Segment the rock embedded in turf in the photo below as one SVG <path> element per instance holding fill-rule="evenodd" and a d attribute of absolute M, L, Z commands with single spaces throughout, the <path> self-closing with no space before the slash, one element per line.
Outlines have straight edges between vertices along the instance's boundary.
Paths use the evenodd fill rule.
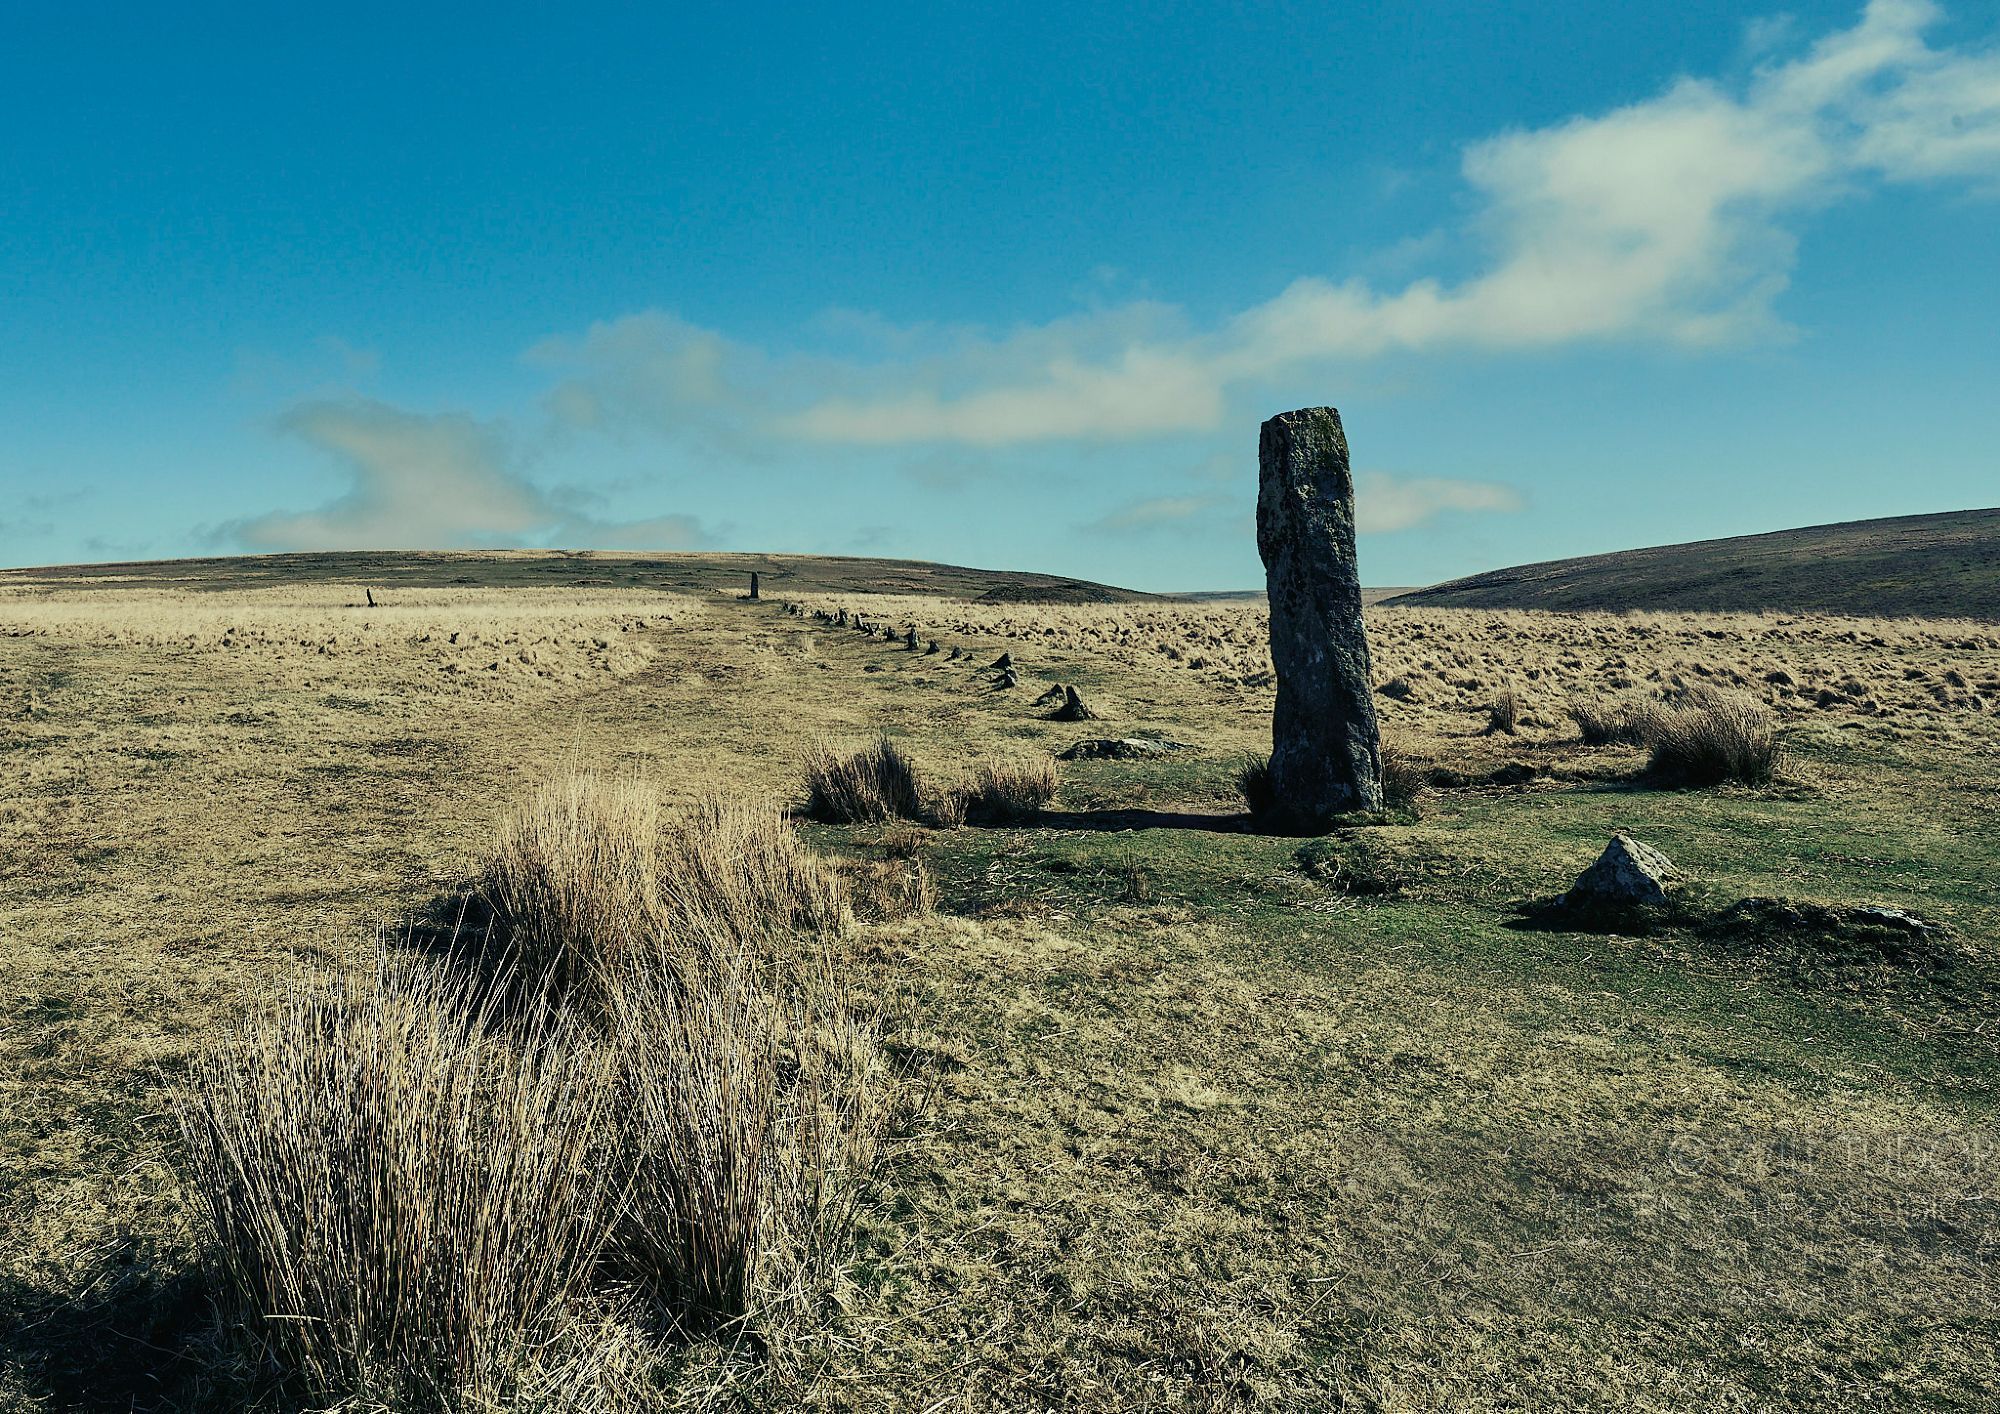
<path fill-rule="evenodd" d="M 1093 738 L 1078 741 L 1058 754 L 1058 759 L 1068 761 L 1098 759 L 1154 759 L 1180 751 L 1196 749 L 1190 744 L 1153 738 Z"/>
<path fill-rule="evenodd" d="M 1074 686 L 1068 686 L 1063 689 L 1063 702 L 1052 715 L 1053 720 L 1071 722 L 1097 719 L 1098 714 L 1085 703 Z"/>
<path fill-rule="evenodd" d="M 1379 738 L 1356 560 L 1353 485 L 1346 438 L 1336 409 L 1322 406 L 1281 414 L 1266 421 L 1261 428 L 1257 543 L 1267 571 L 1271 655 L 1277 683 L 1270 770 L 1275 814 L 1292 827 L 1323 828 L 1341 815 L 1382 808 Z"/>
<path fill-rule="evenodd" d="M 1591 910 L 1663 907 L 1668 903 L 1668 887 L 1678 872 L 1664 853 L 1623 833 L 1615 834 L 1599 857 L 1556 902 L 1565 909 Z"/>

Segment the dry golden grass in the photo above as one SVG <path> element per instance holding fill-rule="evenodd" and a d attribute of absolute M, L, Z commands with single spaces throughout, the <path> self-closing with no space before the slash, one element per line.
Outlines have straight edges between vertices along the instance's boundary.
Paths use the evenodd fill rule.
<path fill-rule="evenodd" d="M 1783 748 L 1768 711 L 1752 699 L 1712 690 L 1689 691 L 1680 701 L 1656 710 L 1647 720 L 1642 739 L 1650 749 L 1649 770 L 1659 779 L 1701 787 L 1729 782 L 1756 785 L 1770 781 L 1780 762 Z"/>
<path fill-rule="evenodd" d="M 599 998 L 634 956 L 658 966 L 689 944 L 684 931 L 677 929 L 660 875 L 662 822 L 657 794 L 643 781 L 574 774 L 547 783 L 506 821 L 480 885 L 494 912 L 502 953 L 498 963 L 537 990 L 546 989 L 561 997 Z"/>
<path fill-rule="evenodd" d="M 616 1241 L 616 1270 L 645 1294 L 670 1328 L 681 1333 L 739 1335 L 786 1312 L 810 1316 L 844 1264 L 863 1186 L 874 1168 L 890 1113 L 883 1061 L 872 1030 L 856 1017 L 854 997 L 836 979 L 823 952 L 730 945 L 720 939 L 694 967 L 672 977 L 656 969 L 629 969 L 613 991 L 612 1022 L 621 1077 L 618 1131 L 632 1182 Z"/>
<path fill-rule="evenodd" d="M 257 1360 L 287 1373 L 293 1389 L 323 1403 L 437 1411 L 514 1401 L 548 1375 L 544 1363 L 564 1346 L 621 1197 L 601 1145 L 613 1086 L 583 1033 L 546 1009 L 521 1017 L 509 1038 L 493 1035 L 491 1013 L 465 988 L 384 960 L 373 969 L 286 983 L 226 1043 L 197 1062 L 177 1108 L 191 1194 L 214 1262 Z"/>
<path fill-rule="evenodd" d="M 825 742 L 814 743 L 805 759 L 805 810 L 809 817 L 827 823 L 848 823 L 927 819 L 934 796 L 914 762 L 902 748 L 884 736 L 857 750 L 845 753 Z"/>
<path fill-rule="evenodd" d="M 603 993 L 636 966 L 672 972 L 712 956 L 718 947 L 739 950 L 781 933 L 838 933 L 849 917 L 838 882 L 803 845 L 776 807 L 707 797 L 676 811 L 663 806 L 656 787 L 644 779 L 571 771 L 547 782 L 506 820 L 480 885 L 495 915 L 501 966 L 561 995 Z"/>
<path fill-rule="evenodd" d="M 850 921 L 841 888 L 774 810 L 711 801 L 671 814 L 646 782 L 569 773 L 541 788 L 509 821 L 484 878 L 497 912 L 483 965 L 450 981 L 429 958 L 291 984 L 231 1042 L 200 1057 L 176 1110 L 207 1245 L 260 1362 L 285 1372 L 288 1389 L 326 1403 L 432 1410 L 541 1406 L 552 1389 L 605 1384 L 592 1327 L 637 1293 L 659 1337 L 756 1339 L 785 1320 L 809 1322 L 839 1273 L 890 1114 L 886 1069 L 874 1033 L 826 946 Z M 609 1343 L 621 1356 L 643 1347 L 647 1332 L 635 1327 Z"/>
<path fill-rule="evenodd" d="M 1770 614 L 1576 613 L 1442 610 L 1375 606 L 1366 611 L 1377 686 L 1395 685 L 1378 703 L 1387 722 L 1420 731 L 1455 727 L 1455 717 L 1484 723 L 1501 691 L 1513 693 L 1518 724 L 1546 731 L 1564 722 L 1572 702 L 1671 692 L 1703 684 L 1753 693 L 1784 717 L 1865 717 L 1921 724 L 2000 714 L 2000 630 L 1987 623 Z M 1012 645 L 1020 658 L 1086 652 L 1137 669 L 1195 675 L 1221 689 L 1256 697 L 1271 690 L 1267 615 L 1261 604 L 987 605 L 913 595 L 820 595 L 802 599 L 803 608 L 917 625 L 924 634 Z"/>
<path fill-rule="evenodd" d="M 0 638 L 39 640 L 54 644 L 172 652 L 194 666 L 225 658 L 272 682 L 305 680 L 308 684 L 380 683 L 383 667 L 394 665 L 401 689 L 463 694 L 548 692 L 638 671 L 652 658 L 642 632 L 694 614 L 698 602 L 683 596 L 520 588 L 502 598 L 476 589 L 428 588 L 396 591 L 369 608 L 359 587 L 330 585 L 219 592 L 133 587 L 106 589 L 85 584 L 47 586 L 0 585 Z"/>
<path fill-rule="evenodd" d="M 963 761 L 1044 757 L 1086 734 L 1166 736 L 1197 748 L 1149 761 L 1078 761 L 1064 773 L 1061 825 L 921 831 L 901 823 L 806 827 L 854 894 L 858 926 L 820 940 L 833 975 L 893 1015 L 891 1055 L 932 1077 L 940 1105 L 860 1208 L 857 1261 L 829 1283 L 803 1278 L 812 1231 L 839 1231 L 854 1188 L 830 1182 L 829 1221 L 760 1216 L 749 1305 L 811 1317 L 753 1322 L 768 1359 L 716 1342 L 663 1348 L 657 1329 L 731 1279 L 659 1282 L 648 1307 L 594 1293 L 579 1407 L 1022 1408 L 1978 1408 L 1992 1404 L 1991 1206 L 1993 845 L 2000 682 L 1991 627 L 1734 616 L 1550 616 L 1387 610 L 1372 617 L 1385 727 L 1434 784 L 1424 818 L 1400 817 L 1344 842 L 1334 878 L 1311 877 L 1291 841 L 1165 825 L 1234 811 L 1229 766 L 1270 743 L 1257 614 L 1185 604 L 1059 614 L 1002 604 L 899 619 L 945 645 L 935 656 L 719 597 L 666 604 L 616 590 L 576 595 L 580 662 L 621 643 L 635 666 L 544 678 L 529 668 L 451 672 L 424 631 L 319 651 L 277 634 L 225 648 L 219 631 L 262 601 L 222 592 L 190 609 L 226 619 L 200 636 L 51 617 L 9 597 L 0 675 L 0 1301 L 24 1317 L 0 1346 L 0 1407 L 242 1408 L 252 1394 L 209 1362 L 214 1322 L 180 1234 L 189 1202 L 156 1076 L 183 1070 L 256 1012 L 263 979 L 371 947 L 377 924 L 429 916 L 492 852 L 509 805 L 573 763 L 656 782 L 663 832 L 701 799 L 792 800 L 804 741 L 893 737 L 948 781 Z M 1961 950 L 1951 976 L 1792 978 L 1761 955 L 1720 955 L 1690 939 L 1557 936 L 1508 928 L 1512 903 L 1562 889 L 1616 828 L 1647 838 L 1711 890 L 1904 905 L 1952 924 Z M 1568 703 L 1658 702 L 1710 680 L 1760 699 L 1793 755 L 1777 786 L 1719 791 L 1648 790 L 1639 748 L 1580 743 Z M 714 1014 L 773 1020 L 742 1047 L 710 1046 L 696 1096 L 726 1084 L 786 1115 L 806 1024 L 789 988 L 757 968 L 758 995 Z M 631 1150 L 757 1151 L 762 1174 L 791 1142 L 707 1108 L 649 1123 Z M 1052 724 L 1031 701 L 1052 679 L 1075 684 L 1110 716 L 1104 727 Z M 548 600 L 508 589 L 437 608 L 504 622 Z M 1479 734 L 1503 682 L 1521 695 L 1517 737 Z M 690 1075 L 686 1041 L 663 1026 L 660 1071 Z M 979 671 L 1005 648 L 1022 667 L 1018 691 Z M 868 1129 L 829 1118 L 822 1150 Z M 726 1242 L 691 1266 L 735 1272 Z M 104 602 L 151 614 L 129 584 Z"/>
<path fill-rule="evenodd" d="M 984 759 L 974 764 L 970 782 L 960 789 L 963 818 L 979 823 L 1016 824 L 1031 820 L 1048 805 L 1060 787 L 1061 775 L 1058 763 L 1050 757 L 1030 759 Z"/>

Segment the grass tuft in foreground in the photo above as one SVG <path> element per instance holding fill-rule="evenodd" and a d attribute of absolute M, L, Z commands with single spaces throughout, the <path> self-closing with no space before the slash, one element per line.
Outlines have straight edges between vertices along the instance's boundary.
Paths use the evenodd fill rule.
<path fill-rule="evenodd" d="M 1578 730 L 1581 742 L 1586 746 L 1641 745 L 1648 740 L 1658 720 L 1660 708 L 1656 702 L 1632 699 L 1607 704 L 1594 699 L 1578 698 L 1568 704 L 1567 711 Z"/>
<path fill-rule="evenodd" d="M 620 1071 L 619 1139 L 631 1187 L 615 1243 L 617 1270 L 648 1298 L 666 1326 L 683 1333 L 728 1336 L 756 1317 L 804 1309 L 827 1288 L 839 1265 L 888 1122 L 882 1059 L 872 1029 L 861 1023 L 823 954 L 780 965 L 748 948 L 720 947 L 678 980 L 653 970 L 627 970 L 616 987 L 611 1028 Z"/>
<path fill-rule="evenodd" d="M 449 980 L 387 964 L 286 987 L 223 1047 L 198 1062 L 175 1110 L 185 1145 L 188 1189 L 208 1238 L 213 1267 L 261 1358 L 321 1400 L 359 1399 L 395 1408 L 450 1409 L 513 1398 L 566 1329 L 573 1299 L 583 1293 L 602 1247 L 615 1196 L 614 1174 L 597 1157 L 609 1088 L 594 1052 L 567 1021 L 545 1008 L 519 1019 L 507 1042 L 488 1032 L 491 1017 Z"/>

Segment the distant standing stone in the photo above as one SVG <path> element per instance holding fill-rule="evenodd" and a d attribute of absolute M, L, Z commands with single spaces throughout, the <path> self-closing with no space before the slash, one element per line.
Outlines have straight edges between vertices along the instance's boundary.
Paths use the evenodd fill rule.
<path fill-rule="evenodd" d="M 755 600 L 760 599 L 760 573 L 752 570 L 749 577 L 749 589 L 748 598 Z"/>
<path fill-rule="evenodd" d="M 1258 545 L 1267 570 L 1271 650 L 1276 679 L 1271 782 L 1275 813 L 1290 826 L 1319 829 L 1341 814 L 1382 808 L 1379 740 L 1355 549 L 1353 487 L 1347 444 L 1337 410 L 1325 406 L 1284 413 L 1261 426 Z"/>

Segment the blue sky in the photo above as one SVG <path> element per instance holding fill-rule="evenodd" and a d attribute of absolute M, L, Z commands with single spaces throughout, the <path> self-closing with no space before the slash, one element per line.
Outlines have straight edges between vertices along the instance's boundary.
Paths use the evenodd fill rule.
<path fill-rule="evenodd" d="M 1523 560 L 1841 519 L 2000 504 L 2000 5 L 1896 0 L 1760 11 L 1696 0 L 1666 5 L 1549 0 L 1542 4 L 893 6 L 25 6 L 10 10 L 0 71 L 0 564 L 309 548 L 541 545 L 874 553 L 1063 572 L 1160 590 L 1259 584 L 1252 526 L 1257 423 L 1274 411 L 1321 402 L 1342 408 L 1359 473 L 1365 580 L 1413 584 Z"/>

